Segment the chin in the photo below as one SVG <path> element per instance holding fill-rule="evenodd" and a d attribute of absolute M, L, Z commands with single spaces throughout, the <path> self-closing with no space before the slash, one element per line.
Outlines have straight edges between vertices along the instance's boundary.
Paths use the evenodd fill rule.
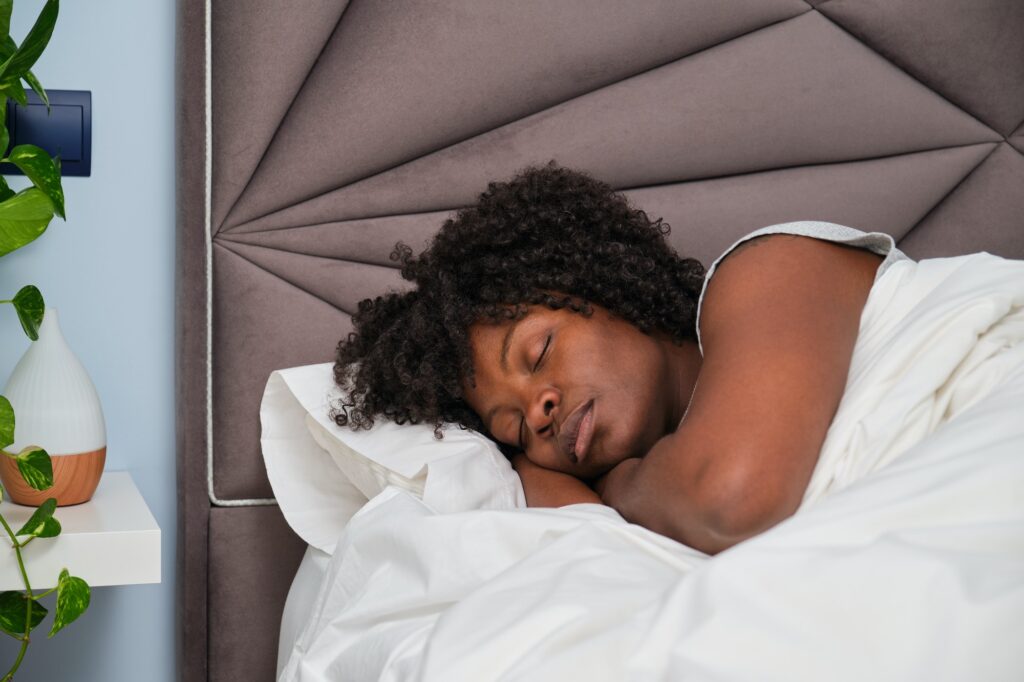
<path fill-rule="evenodd" d="M 594 459 L 594 463 L 601 471 L 600 475 L 609 471 L 621 462 L 631 458 L 642 457 L 647 454 L 658 438 L 651 438 L 649 434 L 643 432 L 635 433 L 622 438 L 601 439 L 599 452 L 593 452 L 592 455 L 597 455 Z"/>
<path fill-rule="evenodd" d="M 606 473 L 624 460 L 645 456 L 659 439 L 665 435 L 662 423 L 652 418 L 658 411 L 651 405 L 649 409 L 640 408 L 629 414 L 619 414 L 611 422 L 604 425 L 598 424 L 594 440 L 584 462 L 588 469 L 592 467 L 594 478 Z"/>

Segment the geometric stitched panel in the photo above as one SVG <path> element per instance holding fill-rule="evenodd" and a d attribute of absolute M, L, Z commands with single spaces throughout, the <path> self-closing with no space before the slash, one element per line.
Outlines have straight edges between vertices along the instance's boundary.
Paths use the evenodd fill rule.
<path fill-rule="evenodd" d="M 568 166 L 585 168 L 619 189 L 687 181 L 803 165 L 865 159 L 1003 139 L 1000 135 L 897 68 L 816 12 L 811 11 L 594 91 L 448 147 L 408 159 L 393 167 L 307 199 L 307 189 L 293 190 L 282 184 L 258 190 L 260 204 L 283 205 L 270 213 L 223 229 L 235 232 L 258 231 L 392 214 L 449 210 L 472 201 L 487 178 L 507 177 L 524 165 L 555 159 Z"/>
<path fill-rule="evenodd" d="M 214 482 L 219 497 L 261 497 L 270 495 L 258 450 L 258 398 L 268 372 L 276 368 L 330 359 L 360 299 L 405 287 L 390 256 L 398 240 L 419 251 L 453 211 L 474 201 L 487 182 L 548 159 L 587 171 L 625 191 L 635 204 L 672 225 L 671 242 L 680 252 L 708 263 L 736 238 L 763 225 L 801 219 L 826 220 L 893 234 L 912 257 L 985 249 L 1020 257 L 1024 243 L 1020 192 L 1024 114 L 1023 5 L 1015 0 L 831 0 L 810 4 L 797 0 L 652 3 L 643 10 L 610 0 L 518 3 L 460 0 L 443 3 L 323 3 L 297 14 L 267 0 L 243 5 L 234 0 L 213 9 L 213 37 L 214 431 Z"/>
<path fill-rule="evenodd" d="M 832 0 L 817 6 L 820 12 L 914 77 L 1004 136 L 1010 134 L 1024 119 L 1024 35 L 1019 31 L 1024 22 L 1024 2 L 1000 0 Z"/>
<path fill-rule="evenodd" d="M 408 0 L 354 2 L 347 5 L 276 128 L 272 141 L 261 150 L 260 164 L 242 176 L 248 184 L 225 221 L 226 226 L 237 225 L 324 191 L 336 188 L 594 90 L 806 11 L 802 0 L 733 0 L 727 7 L 718 0 L 624 3 L 617 0 L 524 0 L 503 3 L 466 0 L 426 3 Z M 238 117 L 236 131 L 247 131 L 246 116 Z M 317 42 L 318 33 L 302 38 L 303 45 Z M 236 34 L 229 19 L 225 18 L 227 33 Z M 306 64 L 308 51 L 296 60 Z"/>

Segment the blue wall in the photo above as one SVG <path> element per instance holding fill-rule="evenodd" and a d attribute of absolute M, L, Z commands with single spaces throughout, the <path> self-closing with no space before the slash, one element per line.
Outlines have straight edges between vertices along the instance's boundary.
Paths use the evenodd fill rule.
<path fill-rule="evenodd" d="M 39 286 L 50 305 L 59 309 L 63 332 L 94 380 L 104 408 L 108 437 L 107 469 L 130 472 L 162 530 L 162 584 L 95 588 L 88 613 L 53 639 L 35 636 L 16 680 L 48 682 L 158 682 L 174 680 L 174 607 L 176 511 L 174 408 L 174 292 L 175 214 L 174 191 L 174 1 L 166 0 L 64 0 L 50 45 L 34 69 L 45 88 L 93 91 L 93 154 L 91 178 L 64 178 L 68 221 L 55 220 L 38 241 L 0 260 L 0 299 L 8 298 L 25 283 Z M 0 389 L 28 344 L 10 305 L 0 306 Z M 40 0 L 16 0 L 12 34 L 20 42 L 43 4 Z M 3 636 L 0 646 L 0 676 L 16 656 L 15 641 Z M 13 185 L 23 178 L 9 178 Z"/>

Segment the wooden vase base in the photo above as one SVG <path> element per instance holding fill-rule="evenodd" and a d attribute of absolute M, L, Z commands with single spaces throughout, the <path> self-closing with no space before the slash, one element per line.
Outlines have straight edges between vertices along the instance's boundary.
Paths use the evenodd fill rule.
<path fill-rule="evenodd" d="M 0 456 L 0 481 L 12 501 L 17 504 L 32 506 L 38 506 L 49 498 L 56 498 L 58 506 L 69 506 L 83 503 L 91 499 L 98 485 L 105 465 L 106 447 L 83 453 L 63 455 L 51 455 L 54 485 L 44 491 L 38 491 L 27 485 L 21 476 L 14 459 L 6 456 Z"/>

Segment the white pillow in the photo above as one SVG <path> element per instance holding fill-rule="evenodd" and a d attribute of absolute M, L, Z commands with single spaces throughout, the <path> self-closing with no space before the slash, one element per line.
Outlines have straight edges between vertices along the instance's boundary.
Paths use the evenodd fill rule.
<path fill-rule="evenodd" d="M 437 512 L 449 513 L 479 509 L 509 509 L 526 506 L 521 482 L 508 461 L 492 441 L 478 433 L 451 425 L 443 428 L 444 439 L 435 439 L 433 425 L 399 425 L 379 419 L 371 430 L 356 431 L 338 425 L 328 416 L 332 405 L 343 394 L 333 381 L 333 362 L 274 371 L 270 374 L 261 406 L 262 449 L 270 483 L 287 522 L 308 544 L 330 554 L 346 523 L 359 508 L 389 485 L 408 490 Z"/>

